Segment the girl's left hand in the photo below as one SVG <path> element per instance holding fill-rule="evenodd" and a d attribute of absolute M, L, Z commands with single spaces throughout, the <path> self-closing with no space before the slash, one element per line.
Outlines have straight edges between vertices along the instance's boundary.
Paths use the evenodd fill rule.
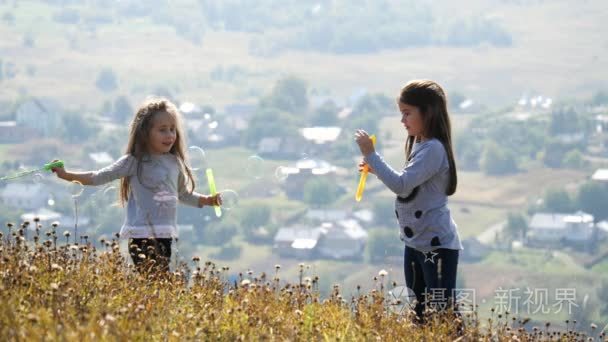
<path fill-rule="evenodd" d="M 375 152 L 375 149 L 372 141 L 368 134 L 368 133 L 363 130 L 359 129 L 355 134 L 355 139 L 359 147 L 361 152 L 364 157 L 369 154 Z"/>

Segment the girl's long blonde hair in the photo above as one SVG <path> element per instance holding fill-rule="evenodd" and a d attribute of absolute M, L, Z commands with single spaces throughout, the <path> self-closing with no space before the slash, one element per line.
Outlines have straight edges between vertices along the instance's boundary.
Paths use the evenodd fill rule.
<path fill-rule="evenodd" d="M 150 131 L 153 125 L 153 120 L 156 115 L 160 113 L 167 113 L 174 120 L 176 127 L 176 140 L 169 152 L 177 157 L 180 167 L 186 176 L 186 183 L 190 185 L 187 191 L 192 192 L 196 184 L 191 169 L 186 162 L 185 143 L 184 137 L 182 133 L 181 116 L 176 106 L 168 100 L 164 98 L 154 98 L 147 100 L 139 107 L 131 124 L 128 145 L 127 143 L 126 153 L 136 158 L 138 163 L 137 176 L 139 177 L 141 173 L 142 158 L 148 153 L 148 139 Z M 129 178 L 125 177 L 121 179 L 120 192 L 120 199 L 123 206 L 128 201 L 130 189 L 130 183 Z"/>
<path fill-rule="evenodd" d="M 451 135 L 451 124 L 447 108 L 447 103 L 446 94 L 439 84 L 430 80 L 413 80 L 406 84 L 401 91 L 398 100 L 402 103 L 417 107 L 421 114 L 424 125 L 424 133 L 426 138 L 434 138 L 440 141 L 444 147 L 448 158 L 450 178 L 446 191 L 446 195 L 451 196 L 456 192 L 457 186 L 457 175 Z M 409 160 L 412 148 L 415 142 L 416 137 L 412 136 L 408 136 L 405 145 L 406 160 Z"/>

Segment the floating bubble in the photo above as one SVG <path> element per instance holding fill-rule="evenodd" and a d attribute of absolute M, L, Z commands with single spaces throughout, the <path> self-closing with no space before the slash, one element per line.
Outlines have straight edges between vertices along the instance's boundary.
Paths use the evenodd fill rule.
<path fill-rule="evenodd" d="M 40 184 L 44 180 L 44 176 L 40 173 L 35 173 L 32 178 L 33 182 L 36 184 Z"/>
<path fill-rule="evenodd" d="M 77 198 L 81 196 L 84 190 L 84 187 L 82 183 L 78 181 L 72 181 L 70 184 L 70 191 L 72 198 L 76 199 Z"/>
<path fill-rule="evenodd" d="M 227 189 L 225 190 L 220 191 L 222 202 L 222 203 L 221 207 L 226 210 L 230 210 L 235 208 L 238 204 L 239 200 L 238 195 L 234 190 Z"/>
<path fill-rule="evenodd" d="M 211 119 L 211 115 L 208 113 L 204 113 L 203 117 L 204 117 L 205 120 L 207 120 Z"/>
<path fill-rule="evenodd" d="M 255 179 L 259 179 L 262 178 L 263 174 L 263 168 L 264 160 L 260 157 L 256 155 L 255 155 L 248 157 L 247 161 L 246 170 L 247 174 L 251 177 Z"/>
<path fill-rule="evenodd" d="M 112 206 L 117 206 L 118 204 L 118 190 L 116 186 L 112 185 L 110 185 L 103 189 L 101 197 L 103 198 L 103 201 L 105 205 Z"/>
<path fill-rule="evenodd" d="M 48 205 L 52 207 L 53 206 L 55 205 L 55 201 L 53 197 L 52 196 L 48 198 L 47 203 Z"/>
<path fill-rule="evenodd" d="M 190 146 L 188 149 L 188 157 L 190 164 L 190 166 L 193 171 L 197 171 L 204 170 L 207 166 L 206 156 L 205 152 L 201 147 L 195 146 Z"/>
<path fill-rule="evenodd" d="M 217 128 L 219 124 L 218 121 L 213 121 L 209 123 L 208 126 L 211 129 L 215 129 Z"/>

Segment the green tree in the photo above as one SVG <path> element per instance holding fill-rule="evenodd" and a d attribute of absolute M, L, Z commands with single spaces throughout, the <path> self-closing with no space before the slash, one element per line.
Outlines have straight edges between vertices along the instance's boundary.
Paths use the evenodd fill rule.
<path fill-rule="evenodd" d="M 108 68 L 103 68 L 100 72 L 97 77 L 95 84 L 96 84 L 97 88 L 104 92 L 110 92 L 116 89 L 118 85 L 117 77 L 116 76 L 112 69 Z"/>
<path fill-rule="evenodd" d="M 527 232 L 527 223 L 525 218 L 522 214 L 518 213 L 508 213 L 507 217 L 506 232 L 511 239 L 518 239 L 525 236 Z"/>
<path fill-rule="evenodd" d="M 557 189 L 553 188 L 546 191 L 544 198 L 544 205 L 545 209 L 552 212 L 563 213 L 567 213 L 575 211 L 576 206 L 570 196 L 565 190 L 561 189 Z"/>
<path fill-rule="evenodd" d="M 311 120 L 311 124 L 315 126 L 330 126 L 335 125 L 338 121 L 337 114 L 338 108 L 333 101 L 327 101 L 318 108 L 313 112 Z"/>
<path fill-rule="evenodd" d="M 565 167 L 572 169 L 579 169 L 583 168 L 586 164 L 586 162 L 583 157 L 583 154 L 577 149 L 573 149 L 566 153 L 561 164 Z"/>
<path fill-rule="evenodd" d="M 307 87 L 305 81 L 294 76 L 288 76 L 277 81 L 270 95 L 262 100 L 262 105 L 276 108 L 282 111 L 295 114 L 302 114 L 306 113 L 308 106 Z"/>
<path fill-rule="evenodd" d="M 578 131 L 581 127 L 579 117 L 574 109 L 570 107 L 563 107 L 561 108 L 557 108 L 551 112 L 549 127 L 549 131 L 551 135 L 569 133 Z"/>
<path fill-rule="evenodd" d="M 455 147 L 458 161 L 458 166 L 465 170 L 477 171 L 480 167 L 480 158 L 482 151 L 483 146 L 481 142 L 480 143 L 480 138 L 468 133 L 460 134 L 456 137 Z"/>
<path fill-rule="evenodd" d="M 299 136 L 298 131 L 298 120 L 287 113 L 271 107 L 259 107 L 250 120 L 244 139 L 247 146 L 252 147 L 257 147 L 258 142 L 263 138 L 268 137 L 290 137 Z"/>
<path fill-rule="evenodd" d="M 488 142 L 485 147 L 480 160 L 481 168 L 486 175 L 503 175 L 517 172 L 517 164 L 514 156 L 510 151 L 506 151 L 493 142 Z"/>
<path fill-rule="evenodd" d="M 266 229 L 271 217 L 271 206 L 264 204 L 255 204 L 257 205 L 246 206 L 240 210 L 239 220 L 242 232 L 246 239 L 251 242 L 264 242 L 271 238 L 270 233 L 267 235 L 261 234 L 260 229 Z"/>
<path fill-rule="evenodd" d="M 203 229 L 202 240 L 201 242 L 207 245 L 219 246 L 228 243 L 236 235 L 240 228 L 238 221 L 232 218 L 227 217 L 216 223 L 207 225 Z"/>
<path fill-rule="evenodd" d="M 608 187 L 604 184 L 600 184 L 591 181 L 584 184 L 579 188 L 577 199 L 580 209 L 594 216 L 595 221 L 598 222 L 608 218 L 608 211 L 606 210 L 608 201 Z"/>
<path fill-rule="evenodd" d="M 99 130 L 97 126 L 88 118 L 81 115 L 77 113 L 68 113 L 63 115 L 62 119 L 64 132 L 63 136 L 64 140 L 70 143 L 77 143 L 84 142 L 91 139 L 94 139 L 96 135 Z"/>
<path fill-rule="evenodd" d="M 542 158 L 544 165 L 553 168 L 560 168 L 567 152 L 569 148 L 564 144 L 558 141 L 552 140 L 545 147 L 544 153 Z"/>
<path fill-rule="evenodd" d="M 357 101 L 353 109 L 353 116 L 366 115 L 372 115 L 376 117 L 376 119 L 391 113 L 396 112 L 396 105 L 395 101 L 383 94 L 378 93 L 376 94 L 366 94 L 359 99 Z"/>
<path fill-rule="evenodd" d="M 339 190 L 334 182 L 323 178 L 315 177 L 306 182 L 303 189 L 304 195 L 304 201 L 312 206 L 321 207 L 333 203 L 337 198 Z"/>

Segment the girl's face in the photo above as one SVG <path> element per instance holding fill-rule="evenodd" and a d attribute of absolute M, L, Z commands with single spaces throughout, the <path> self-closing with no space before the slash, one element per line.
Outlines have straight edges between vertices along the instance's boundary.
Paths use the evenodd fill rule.
<path fill-rule="evenodd" d="M 418 107 L 402 103 L 401 101 L 398 101 L 398 106 L 400 111 L 402 115 L 401 122 L 407 130 L 409 136 L 419 137 L 424 140 L 424 123 L 420 111 Z"/>
<path fill-rule="evenodd" d="M 161 154 L 170 152 L 171 149 L 176 140 L 177 133 L 174 119 L 166 112 L 159 112 L 161 113 L 156 113 L 152 119 L 152 127 L 149 132 L 148 139 L 148 152 L 151 154 Z"/>

